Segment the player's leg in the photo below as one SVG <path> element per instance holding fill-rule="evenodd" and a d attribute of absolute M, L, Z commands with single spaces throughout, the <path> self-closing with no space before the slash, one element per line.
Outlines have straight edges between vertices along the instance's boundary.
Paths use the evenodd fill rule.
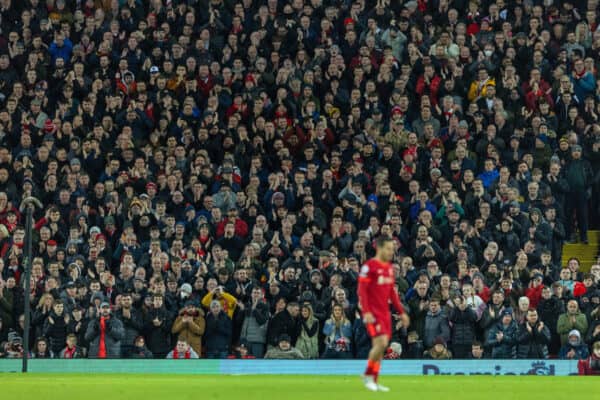
<path fill-rule="evenodd" d="M 389 340 L 387 335 L 380 335 L 372 338 L 372 347 L 368 357 L 367 366 L 365 373 L 365 386 L 370 390 L 379 390 L 377 382 L 382 360 L 388 345 Z"/>

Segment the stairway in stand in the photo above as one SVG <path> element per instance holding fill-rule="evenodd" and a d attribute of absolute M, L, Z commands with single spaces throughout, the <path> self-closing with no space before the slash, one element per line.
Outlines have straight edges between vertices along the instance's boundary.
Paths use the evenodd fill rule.
<path fill-rule="evenodd" d="M 569 258 L 574 257 L 579 258 L 581 266 L 581 271 L 589 271 L 591 266 L 596 260 L 598 256 L 598 251 L 600 247 L 600 231 L 588 231 L 588 236 L 589 244 L 587 245 L 581 243 L 563 244 L 562 262 L 561 264 L 563 267 L 567 265 Z"/>

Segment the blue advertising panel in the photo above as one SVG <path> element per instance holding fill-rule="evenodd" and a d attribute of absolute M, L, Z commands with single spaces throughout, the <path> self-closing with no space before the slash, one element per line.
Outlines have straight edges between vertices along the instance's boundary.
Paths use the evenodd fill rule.
<path fill-rule="evenodd" d="M 32 359 L 29 364 L 29 371 L 33 373 L 126 373 L 205 374 L 250 375 L 272 374 L 287 375 L 360 375 L 364 372 L 365 360 L 310 360 L 300 361 L 266 360 L 87 360 L 83 359 L 73 360 L 40 360 Z M 382 375 L 408 375 L 412 376 L 427 375 L 490 375 L 494 376 L 513 375 L 565 376 L 577 374 L 577 361 L 563 360 L 446 360 L 442 361 L 430 360 L 396 360 L 383 362 Z M 0 359 L 0 372 L 19 372 L 21 368 L 21 360 L 12 359 Z"/>

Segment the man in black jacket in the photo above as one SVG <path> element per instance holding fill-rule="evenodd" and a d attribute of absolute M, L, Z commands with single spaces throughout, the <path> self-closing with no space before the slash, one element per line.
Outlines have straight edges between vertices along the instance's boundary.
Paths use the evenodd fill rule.
<path fill-rule="evenodd" d="M 155 358 L 164 359 L 168 353 L 172 350 L 171 345 L 171 333 L 172 319 L 164 305 L 164 297 L 160 294 L 154 294 L 152 297 L 152 305 L 145 316 L 144 323 L 144 328 L 147 340 L 148 347 L 153 354 Z"/>
<path fill-rule="evenodd" d="M 292 345 L 295 345 L 299 332 L 299 322 L 298 318 L 299 314 L 299 305 L 295 302 L 291 302 L 285 306 L 285 301 L 282 297 L 277 304 L 275 314 L 269 324 L 267 338 L 267 344 L 271 346 L 277 346 L 281 335 L 286 334 L 290 336 L 292 341 Z"/>
<path fill-rule="evenodd" d="M 448 319 L 452 324 L 451 333 L 453 357 L 457 359 L 464 359 L 468 358 L 472 344 L 475 339 L 475 325 L 477 321 L 477 316 L 474 310 L 466 302 L 465 297 L 461 296 L 453 299 L 454 307 L 450 309 Z"/>
<path fill-rule="evenodd" d="M 574 145 L 571 150 L 571 161 L 566 165 L 565 176 L 569 184 L 569 192 L 566 205 L 566 230 L 567 236 L 572 242 L 577 240 L 574 230 L 574 220 L 573 215 L 575 212 L 580 238 L 582 243 L 587 244 L 588 242 L 587 234 L 588 226 L 588 204 L 589 196 L 588 192 L 591 186 L 593 175 L 589 161 L 582 158 L 582 149 L 580 145 Z"/>
<path fill-rule="evenodd" d="M 517 353 L 517 358 L 522 359 L 543 359 L 548 358 L 548 345 L 550 342 L 551 337 L 549 329 L 543 322 L 539 320 L 537 310 L 531 309 L 527 312 L 526 321 L 519 326 L 517 337 L 518 344 Z"/>
<path fill-rule="evenodd" d="M 66 312 L 62 300 L 55 300 L 51 311 L 44 323 L 43 332 L 45 337 L 49 338 L 50 342 L 50 348 L 55 355 L 59 354 L 65 346 L 67 333 L 67 328 L 70 318 Z"/>
<path fill-rule="evenodd" d="M 206 326 L 204 338 L 206 346 L 206 356 L 210 359 L 222 359 L 227 358 L 232 336 L 232 322 L 228 315 L 223 310 L 221 304 L 218 300 L 213 300 L 210 305 L 210 311 L 206 318 Z"/>
<path fill-rule="evenodd" d="M 537 309 L 541 320 L 546 322 L 550 332 L 551 336 L 550 342 L 548 346 L 550 354 L 557 354 L 561 346 L 560 337 L 557 332 L 558 315 L 565 313 L 565 305 L 563 300 L 552 294 L 552 289 L 546 285 L 542 291 L 542 298 L 538 305 Z M 555 283 L 552 286 L 560 284 Z"/>
<path fill-rule="evenodd" d="M 121 352 L 122 356 L 128 358 L 133 349 L 135 339 L 138 337 L 144 326 L 142 317 L 136 309 L 132 307 L 133 302 L 131 293 L 126 293 L 121 296 L 121 309 L 115 313 L 117 318 L 120 319 L 123 324 L 125 331 L 125 335 L 121 343 Z"/>

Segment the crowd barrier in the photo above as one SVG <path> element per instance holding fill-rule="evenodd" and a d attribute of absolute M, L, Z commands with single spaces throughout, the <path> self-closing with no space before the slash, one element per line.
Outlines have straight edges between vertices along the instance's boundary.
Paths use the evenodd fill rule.
<path fill-rule="evenodd" d="M 53 360 L 31 359 L 29 363 L 29 372 L 34 373 L 153 373 L 176 374 L 201 374 L 254 375 L 269 374 L 292 375 L 359 375 L 364 371 L 365 361 L 359 360 L 306 360 L 302 361 L 256 360 L 93 360 L 83 359 L 67 360 L 57 359 Z M 565 360 L 447 360 L 443 361 L 427 360 L 396 360 L 383 362 L 382 375 L 498 375 L 535 375 L 564 376 L 577 374 L 577 361 Z M 11 359 L 0 359 L 0 373 L 21 372 L 21 360 Z"/>

